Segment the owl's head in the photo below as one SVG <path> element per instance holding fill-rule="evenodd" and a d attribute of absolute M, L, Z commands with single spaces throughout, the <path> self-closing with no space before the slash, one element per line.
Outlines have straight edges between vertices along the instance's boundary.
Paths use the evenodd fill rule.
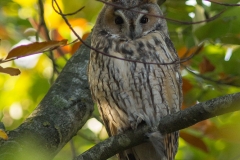
<path fill-rule="evenodd" d="M 134 40 L 139 38 L 152 32 L 157 30 L 162 32 L 167 33 L 167 29 L 166 22 L 164 19 L 158 17 L 150 16 L 153 15 L 162 16 L 162 13 L 157 3 L 157 0 L 109 0 L 110 4 L 106 4 L 99 15 L 94 30 L 95 32 L 111 35 L 111 37 L 123 40 Z M 126 8 L 131 8 L 127 10 Z"/>

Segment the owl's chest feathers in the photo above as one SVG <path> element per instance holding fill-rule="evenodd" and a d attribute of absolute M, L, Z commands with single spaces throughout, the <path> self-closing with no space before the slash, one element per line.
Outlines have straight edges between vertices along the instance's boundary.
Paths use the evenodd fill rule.
<path fill-rule="evenodd" d="M 150 125 L 156 125 L 161 117 L 168 114 L 179 110 L 179 98 L 177 95 L 179 94 L 178 81 L 176 78 L 177 69 L 176 64 L 168 65 L 156 65 L 134 62 L 135 61 L 164 63 L 173 61 L 177 59 L 175 53 L 170 51 L 163 39 L 156 37 L 151 38 L 147 37 L 150 41 L 144 41 L 140 39 L 136 41 L 127 43 L 117 43 L 114 41 L 109 42 L 109 40 L 101 41 L 95 41 L 93 46 L 102 52 L 121 58 L 128 59 L 132 61 L 127 61 L 114 58 L 91 51 L 89 70 L 89 78 L 90 86 L 93 97 L 98 104 L 98 107 L 105 108 L 103 115 L 110 115 L 109 120 L 113 117 L 128 117 L 128 119 L 120 120 L 125 123 L 129 122 L 132 124 L 137 123 L 142 120 L 146 121 Z"/>
<path fill-rule="evenodd" d="M 179 100 L 176 96 L 178 91 L 178 87 L 176 83 L 175 75 L 170 74 L 167 72 L 171 72 L 175 73 L 175 67 L 171 66 L 162 66 L 147 64 L 126 61 L 108 57 L 95 52 L 91 52 L 90 69 L 90 79 L 92 79 L 90 85 L 93 95 L 100 106 L 98 107 L 104 107 L 109 109 L 107 110 L 112 110 L 111 113 L 114 113 L 115 110 L 120 109 L 128 116 L 128 121 L 135 121 L 139 119 L 139 118 L 145 121 L 150 125 L 155 125 L 159 120 L 163 116 L 176 111 L 179 107 Z M 123 114 L 119 110 L 118 113 Z M 118 115 L 114 116 L 122 117 Z"/>

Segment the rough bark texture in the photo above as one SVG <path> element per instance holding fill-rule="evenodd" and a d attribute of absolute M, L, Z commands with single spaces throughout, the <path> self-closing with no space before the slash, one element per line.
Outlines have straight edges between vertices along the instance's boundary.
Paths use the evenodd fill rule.
<path fill-rule="evenodd" d="M 93 105 L 88 87 L 88 83 L 86 73 L 89 56 L 89 49 L 83 45 L 81 49 L 76 52 L 66 65 L 65 67 L 40 104 L 24 123 L 14 130 L 9 132 L 9 141 L 0 140 L 0 160 L 17 160 L 21 159 L 30 160 L 43 160 L 52 159 L 58 152 L 77 132 L 85 123 L 90 116 L 93 110 Z"/>
<path fill-rule="evenodd" d="M 169 133 L 186 128 L 203 120 L 231 112 L 238 111 L 240 110 L 240 92 L 235 94 L 228 95 L 221 97 L 217 98 L 204 102 L 200 103 L 196 105 L 186 109 L 170 115 L 168 115 L 162 118 L 158 127 L 158 130 L 163 134 Z M 110 138 L 96 145 L 76 158 L 76 160 L 104 160 L 110 157 L 119 152 L 138 144 L 142 143 L 147 137 L 147 132 L 151 131 L 151 129 L 145 125 L 141 125 L 137 130 L 133 131 L 128 131 L 123 134 L 118 135 Z"/>

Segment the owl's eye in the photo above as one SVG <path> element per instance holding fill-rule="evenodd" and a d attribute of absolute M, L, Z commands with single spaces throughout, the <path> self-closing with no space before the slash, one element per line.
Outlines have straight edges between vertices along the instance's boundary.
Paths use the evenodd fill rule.
<path fill-rule="evenodd" d="M 145 16 L 144 16 L 140 19 L 140 23 L 145 24 L 148 22 L 148 18 Z"/>
<path fill-rule="evenodd" d="M 123 19 L 119 16 L 115 18 L 115 24 L 120 25 L 124 23 Z"/>

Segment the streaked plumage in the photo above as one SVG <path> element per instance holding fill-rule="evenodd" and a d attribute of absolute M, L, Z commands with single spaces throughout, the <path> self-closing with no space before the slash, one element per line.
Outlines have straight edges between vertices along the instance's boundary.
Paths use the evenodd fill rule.
<path fill-rule="evenodd" d="M 172 43 L 169 38 L 166 23 L 164 19 L 153 17 L 132 11 L 121 9 L 115 6 L 105 5 L 98 18 L 92 34 L 92 47 L 103 53 L 132 61 L 121 60 L 101 54 L 93 50 L 91 51 L 88 74 L 90 87 L 93 99 L 97 104 L 107 130 L 110 136 L 121 133 L 130 128 L 135 129 L 140 122 L 144 121 L 150 126 L 155 127 L 163 116 L 179 111 L 181 103 L 181 77 L 179 71 L 179 59 Z M 120 160 L 157 160 L 162 159 L 173 160 L 176 153 L 178 145 L 178 132 L 168 134 L 159 139 L 155 146 L 159 145 L 157 153 L 150 141 L 119 154 Z M 116 0 L 114 4 L 126 7 L 130 7 L 144 3 L 133 9 L 141 12 L 150 14 L 163 15 L 155 1 L 139 0 Z M 116 17 L 121 17 L 123 21 L 123 25 L 116 24 Z M 143 23 L 143 17 L 148 19 L 147 23 Z M 149 63 L 160 63 L 158 64 L 147 64 Z M 173 63 L 167 65 L 164 63 Z"/>

